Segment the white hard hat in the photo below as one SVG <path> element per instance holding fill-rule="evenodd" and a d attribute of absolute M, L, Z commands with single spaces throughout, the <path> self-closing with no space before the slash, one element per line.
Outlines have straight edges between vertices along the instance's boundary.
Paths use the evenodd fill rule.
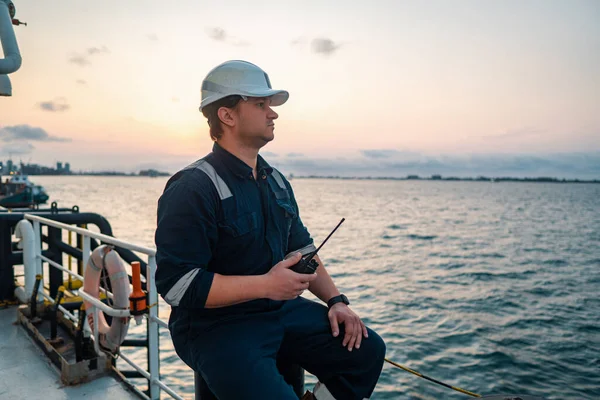
<path fill-rule="evenodd" d="M 289 99 L 289 92 L 282 90 L 276 90 L 272 89 L 269 78 L 265 71 L 253 64 L 245 61 L 237 60 L 232 60 L 223 63 L 211 70 L 202 82 L 200 111 L 208 105 L 225 97 L 232 95 L 239 95 L 245 97 L 271 97 L 271 106 L 278 106 L 283 104 Z"/>

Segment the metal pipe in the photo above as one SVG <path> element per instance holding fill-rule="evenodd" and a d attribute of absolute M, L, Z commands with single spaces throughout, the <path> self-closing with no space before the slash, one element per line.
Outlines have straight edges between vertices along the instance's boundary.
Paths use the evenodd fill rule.
<path fill-rule="evenodd" d="M 130 313 L 128 309 L 124 310 L 118 310 L 114 309 L 107 305 L 103 303 L 95 297 L 87 293 L 83 289 L 79 289 L 78 294 L 86 301 L 90 303 L 96 308 L 102 311 L 106 314 L 113 317 L 130 317 Z"/>
<path fill-rule="evenodd" d="M 146 339 L 126 339 L 121 343 L 120 347 L 147 347 L 148 343 Z"/>
<path fill-rule="evenodd" d="M 148 365 L 150 374 L 152 378 L 150 382 L 150 399 L 155 400 L 160 399 L 160 386 L 155 381 L 160 378 L 159 351 L 159 326 L 156 320 L 158 317 L 158 295 L 154 280 L 156 269 L 156 261 L 154 254 L 149 256 L 146 277 L 147 282 L 149 302 L 148 321 L 147 325 L 149 346 L 148 357 Z"/>
<path fill-rule="evenodd" d="M 172 397 L 177 400 L 184 400 L 181 396 L 177 395 L 173 390 L 161 381 L 156 379 L 153 382 L 157 385 L 159 386 Z"/>
<path fill-rule="evenodd" d="M 12 18 L 10 14 L 9 7 L 14 11 L 14 6 L 11 0 L 0 0 L 0 40 L 4 53 L 4 58 L 0 60 L 0 96 L 12 96 L 12 88 L 8 74 L 15 72 L 20 68 L 22 61 L 13 27 Z"/>
<path fill-rule="evenodd" d="M 38 274 L 37 276 L 36 274 L 36 279 L 34 285 L 30 302 L 30 317 L 32 321 L 36 316 L 37 310 L 37 301 L 38 293 L 42 278 L 42 274 Z"/>
<path fill-rule="evenodd" d="M 63 267 L 59 264 L 44 256 L 40 256 L 40 258 L 44 261 L 45 261 L 50 265 L 69 274 L 69 275 L 73 276 L 82 281 L 83 281 L 84 277 L 69 270 Z M 108 298 L 113 299 L 113 294 L 105 289 L 99 286 L 99 290 L 107 296 Z M 84 289 L 77 289 L 81 291 Z"/>
<path fill-rule="evenodd" d="M 49 226 L 68 230 L 79 233 L 89 238 L 94 238 L 108 244 L 138 252 L 153 256 L 156 254 L 156 250 L 146 247 L 129 243 L 104 234 L 94 232 L 84 229 L 76 227 L 32 214 L 25 214 L 25 218 L 32 221 L 37 221 Z M 84 250 L 85 248 L 85 242 L 84 244 Z"/>
<path fill-rule="evenodd" d="M 65 317 L 76 323 L 78 322 L 78 318 L 68 310 L 64 307 L 61 305 L 59 305 L 58 309 L 63 313 Z M 40 291 L 40 293 L 43 297 L 44 298 L 51 302 L 54 302 L 54 299 L 42 291 Z"/>
<path fill-rule="evenodd" d="M 84 322 L 86 318 L 86 314 L 85 307 L 81 306 L 79 310 L 77 326 L 77 331 L 75 340 L 75 344 L 76 362 L 79 362 L 83 360 L 83 354 L 84 326 Z"/>
<path fill-rule="evenodd" d="M 9 5 L 13 6 L 12 1 L 6 0 L 0 0 L 0 39 L 4 52 L 4 59 L 0 59 L 0 74 L 8 74 L 16 72 L 20 68 L 22 61 L 12 22 L 11 16 L 9 12 Z"/>
<path fill-rule="evenodd" d="M 119 357 L 129 364 L 132 367 L 144 377 L 149 380 L 151 379 L 150 374 L 146 371 L 141 368 L 126 356 L 119 352 Z M 155 384 L 164 390 L 173 398 L 179 400 L 183 400 L 183 398 L 173 391 L 169 386 L 165 384 L 159 379 L 154 379 L 154 384 Z"/>
<path fill-rule="evenodd" d="M 58 314 L 58 308 L 64 296 L 64 292 L 65 290 L 64 286 L 59 286 L 58 293 L 56 298 L 52 309 L 51 324 L 51 334 L 50 339 L 55 340 L 57 336 Z"/>
<path fill-rule="evenodd" d="M 69 258 L 74 256 L 77 260 L 82 258 L 82 251 L 70 245 L 65 243 L 61 240 L 53 240 L 45 236 L 42 236 L 42 241 L 52 245 L 62 252 L 68 254 Z M 69 234 L 73 232 L 68 231 Z"/>
<path fill-rule="evenodd" d="M 14 270 L 9 260 L 12 253 L 11 234 L 11 227 L 9 222 L 1 218 L 0 223 L 0 301 L 12 299 L 14 294 L 15 287 Z"/>
<path fill-rule="evenodd" d="M 62 240 L 62 230 L 56 227 L 48 226 L 47 230 L 48 232 L 48 249 L 50 253 L 48 257 L 62 266 L 63 260 L 63 253 L 52 244 Z M 50 296 L 55 297 L 57 296 L 59 287 L 63 286 L 64 282 L 63 272 L 57 269 L 49 269 L 49 275 Z"/>
<path fill-rule="evenodd" d="M 87 264 L 91 255 L 90 240 L 92 239 L 88 236 L 83 236 L 82 240 L 83 240 L 82 260 L 83 270 L 84 275 L 85 273 L 85 269 L 87 268 Z"/>
<path fill-rule="evenodd" d="M 31 295 L 36 278 L 35 251 L 35 236 L 33 228 L 30 222 L 26 220 L 22 220 L 16 225 L 15 232 L 16 237 L 21 240 L 18 247 L 23 250 L 23 261 L 25 277 L 25 294 L 28 299 Z"/>
<path fill-rule="evenodd" d="M 150 316 L 149 318 L 156 322 L 158 325 L 167 329 L 168 329 L 168 323 L 157 317 Z M 157 304 L 156 306 L 158 306 Z"/>
<path fill-rule="evenodd" d="M 41 255 L 40 258 L 44 261 L 45 261 L 50 265 L 74 277 L 80 280 L 84 280 L 83 276 L 80 275 L 65 268 L 61 265 L 52 260 L 45 256 Z"/>
<path fill-rule="evenodd" d="M 126 362 L 137 371 L 145 378 L 149 380 L 151 377 L 149 373 L 136 364 L 121 352 L 119 352 L 119 358 L 123 359 Z"/>
<path fill-rule="evenodd" d="M 39 221 L 33 221 L 33 226 L 35 241 L 34 250 L 35 248 L 36 262 L 36 273 L 43 277 L 42 266 L 42 262 L 41 258 L 42 254 L 41 237 L 41 227 Z"/>

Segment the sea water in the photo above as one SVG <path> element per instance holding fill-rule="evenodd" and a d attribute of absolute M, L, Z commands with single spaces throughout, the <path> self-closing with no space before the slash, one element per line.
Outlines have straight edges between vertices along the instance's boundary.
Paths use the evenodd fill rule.
<path fill-rule="evenodd" d="M 423 181 L 294 179 L 292 183 L 303 220 L 318 245 L 343 216 L 346 220 L 320 254 L 339 289 L 349 297 L 353 310 L 387 342 L 387 358 L 431 377 L 480 394 L 515 393 L 543 396 L 549 399 L 600 399 L 600 184 L 511 183 Z M 168 178 L 67 176 L 63 177 L 35 176 L 30 179 L 44 186 L 59 207 L 79 206 L 82 212 L 97 212 L 108 219 L 116 237 L 153 248 L 157 201 Z M 372 399 L 460 399 L 468 397 L 415 376 L 386 363 Z M 193 372 L 179 360 L 172 347 L 167 329 L 161 329 L 161 377 L 185 398 L 193 398 Z M 125 348 L 123 352 L 144 365 L 146 357 L 144 349 Z M 160 302 L 160 316 L 167 321 L 170 307 Z M 144 326 L 131 325 L 130 333 L 142 336 Z M 307 387 L 311 388 L 316 378 L 307 374 Z M 122 360 L 116 365 L 130 369 Z"/>

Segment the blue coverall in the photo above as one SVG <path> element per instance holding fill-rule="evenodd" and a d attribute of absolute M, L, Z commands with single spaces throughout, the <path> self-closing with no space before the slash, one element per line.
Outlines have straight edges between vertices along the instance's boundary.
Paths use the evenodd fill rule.
<path fill-rule="evenodd" d="M 342 324 L 339 337 L 332 337 L 326 306 L 300 297 L 286 301 L 260 299 L 222 308 L 204 308 L 214 274 L 233 275 L 252 275 L 265 274 L 287 254 L 295 250 L 307 254 L 315 248 L 309 233 L 301 221 L 297 204 L 290 183 L 259 155 L 257 163 L 257 180 L 253 177 L 252 168 L 215 143 L 212 153 L 171 177 L 159 201 L 156 232 L 157 260 L 156 284 L 159 293 L 172 307 L 169 325 L 175 349 L 181 359 L 204 378 L 212 392 L 221 400 L 252 398 L 285 400 L 298 399 L 292 389 L 283 379 L 276 367 L 276 357 L 280 355 L 300 365 L 323 382 L 337 400 L 369 398 L 382 370 L 385 347 L 383 340 L 371 329 L 359 348 L 350 352 L 341 345 L 345 332 Z"/>

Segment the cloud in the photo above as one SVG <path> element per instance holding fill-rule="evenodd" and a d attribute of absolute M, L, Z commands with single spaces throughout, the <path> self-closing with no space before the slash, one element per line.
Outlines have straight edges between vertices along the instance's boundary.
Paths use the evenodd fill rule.
<path fill-rule="evenodd" d="M 35 148 L 34 146 L 29 143 L 25 142 L 18 143 L 10 143 L 4 146 L 0 147 L 0 154 L 13 155 L 22 155 L 31 153 Z"/>
<path fill-rule="evenodd" d="M 147 34 L 146 37 L 147 39 L 154 42 L 158 42 L 159 40 L 158 36 L 154 33 L 149 33 L 151 34 Z"/>
<path fill-rule="evenodd" d="M 91 63 L 88 58 L 82 55 L 80 55 L 76 54 L 76 55 L 71 56 L 68 61 L 71 63 L 78 65 L 82 67 L 89 65 L 91 65 Z"/>
<path fill-rule="evenodd" d="M 341 44 L 336 43 L 332 40 L 328 38 L 316 38 L 312 40 L 311 45 L 312 51 L 318 54 L 330 55 L 337 51 L 341 46 Z"/>
<path fill-rule="evenodd" d="M 237 47 L 249 46 L 251 44 L 244 40 L 235 37 L 228 34 L 223 28 L 217 27 L 211 27 L 206 30 L 207 35 L 212 39 L 216 41 L 225 43 L 230 44 Z"/>
<path fill-rule="evenodd" d="M 70 105 L 66 103 L 66 99 L 62 97 L 55 99 L 51 101 L 46 101 L 37 103 L 37 106 L 41 109 L 45 111 L 56 112 L 62 112 L 68 110 L 70 107 Z"/>
<path fill-rule="evenodd" d="M 519 154 L 506 155 L 492 154 L 484 154 L 464 156 L 439 155 L 435 156 L 394 150 L 369 150 L 361 150 L 358 156 L 334 159 L 286 155 L 270 162 L 275 167 L 281 170 L 284 174 L 352 177 L 393 177 L 400 178 L 409 175 L 419 175 L 423 177 L 439 174 L 445 177 L 475 177 L 479 176 L 498 177 L 545 177 L 595 179 L 600 179 L 600 152 L 535 155 Z"/>
<path fill-rule="evenodd" d="M 174 97 L 171 98 L 171 101 L 174 103 L 179 103 L 180 99 L 179 98 L 174 96 Z"/>
<path fill-rule="evenodd" d="M 111 51 L 105 46 L 99 47 L 91 47 L 87 48 L 84 52 L 85 54 L 76 53 L 70 56 L 68 60 L 69 62 L 77 65 L 81 67 L 85 67 L 86 66 L 91 65 L 90 57 L 99 54 L 107 54 Z"/>
<path fill-rule="evenodd" d="M 293 158 L 298 157 L 302 157 L 303 155 L 302 153 L 298 153 L 292 152 L 287 154 L 287 157 Z"/>
<path fill-rule="evenodd" d="M 261 156 L 266 157 L 277 157 L 279 156 L 275 153 L 267 151 L 261 151 L 260 154 Z"/>
<path fill-rule="evenodd" d="M 76 83 L 82 85 L 86 85 L 87 83 L 88 82 L 82 79 L 78 79 L 77 81 L 76 79 Z"/>
<path fill-rule="evenodd" d="M 369 158 L 378 159 L 385 158 L 389 158 L 400 153 L 396 150 L 391 150 L 383 149 L 381 150 L 363 150 L 359 151 L 366 157 Z"/>
<path fill-rule="evenodd" d="M 70 142 L 71 138 L 65 138 L 49 135 L 43 128 L 37 127 L 33 127 L 24 123 L 23 125 L 7 126 L 0 128 L 0 140 L 7 143 L 25 141 L 55 142 Z"/>
<path fill-rule="evenodd" d="M 407 151 L 402 151 L 394 149 L 365 149 L 358 152 L 366 158 L 372 160 L 379 160 L 384 159 L 390 162 L 396 161 L 401 162 L 418 162 L 423 160 L 425 156 L 419 153 Z"/>
<path fill-rule="evenodd" d="M 91 47 L 86 49 L 87 54 L 90 55 L 105 53 L 110 53 L 109 49 L 105 46 L 101 46 L 103 47 Z"/>
<path fill-rule="evenodd" d="M 212 27 L 208 29 L 207 28 L 207 33 L 210 38 L 217 41 L 226 41 L 227 39 L 227 35 L 224 29 L 217 27 Z"/>

